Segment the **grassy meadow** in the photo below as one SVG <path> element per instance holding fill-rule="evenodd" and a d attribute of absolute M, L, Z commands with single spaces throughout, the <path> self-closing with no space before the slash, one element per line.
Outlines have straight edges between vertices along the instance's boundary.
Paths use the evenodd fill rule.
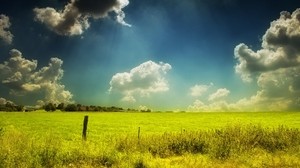
<path fill-rule="evenodd" d="M 295 112 L 269 113 L 143 113 L 91 113 L 44 112 L 43 111 L 26 113 L 0 112 L 0 168 L 13 167 L 107 167 L 234 167 L 300 167 L 300 113 Z M 82 141 L 81 135 L 84 115 L 89 115 L 87 141 Z M 140 127 L 140 135 L 137 134 Z"/>

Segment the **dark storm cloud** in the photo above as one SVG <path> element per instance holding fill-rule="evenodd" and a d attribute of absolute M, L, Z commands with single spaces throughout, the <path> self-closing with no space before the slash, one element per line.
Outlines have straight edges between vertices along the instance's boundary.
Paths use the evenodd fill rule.
<path fill-rule="evenodd" d="M 99 1 L 95 0 L 77 0 L 74 2 L 74 6 L 78 8 L 79 12 L 91 15 L 93 16 L 104 17 L 106 16 L 108 12 L 112 11 L 112 9 L 113 7 L 118 5 L 118 4 L 117 0 L 103 0 Z"/>
<path fill-rule="evenodd" d="M 35 20 L 36 20 L 44 24 L 51 30 L 57 33 L 57 34 L 70 36 L 73 35 L 78 35 L 82 34 L 85 30 L 89 28 L 89 18 L 91 17 L 97 19 L 108 17 L 110 12 L 114 12 L 116 15 L 116 21 L 121 24 L 127 26 L 131 26 L 124 21 L 125 13 L 121 10 L 129 4 L 129 0 L 104 0 L 100 1 L 96 0 L 71 0 L 64 8 L 61 12 L 55 9 L 50 7 L 42 8 L 34 8 L 35 16 Z"/>

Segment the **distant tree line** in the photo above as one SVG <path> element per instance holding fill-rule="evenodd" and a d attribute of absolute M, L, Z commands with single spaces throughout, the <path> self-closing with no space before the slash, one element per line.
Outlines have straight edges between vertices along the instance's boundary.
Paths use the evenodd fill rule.
<path fill-rule="evenodd" d="M 12 103 L 8 102 L 4 103 L 6 104 L 1 104 L 0 107 L 0 111 L 12 112 L 15 111 L 24 111 L 24 106 L 22 105 L 16 105 Z"/>
<path fill-rule="evenodd" d="M 152 110 L 148 109 L 139 110 L 131 108 L 126 109 L 119 107 L 114 106 L 108 107 L 91 105 L 87 106 L 88 105 L 74 104 L 69 104 L 59 103 L 61 104 L 48 103 L 44 105 L 40 108 L 32 107 L 25 107 L 22 105 L 17 105 L 10 102 L 5 103 L 7 104 L 0 104 L 0 111 L 11 112 L 18 112 L 16 111 L 23 112 L 29 112 L 34 111 L 39 109 L 43 109 L 48 112 L 52 112 L 58 110 L 68 112 L 78 112 L 82 111 L 99 112 L 146 112 L 152 112 L 150 111 Z"/>
<path fill-rule="evenodd" d="M 111 107 L 98 106 L 90 105 L 89 106 L 80 104 L 67 104 L 61 103 L 57 105 L 52 103 L 49 103 L 43 106 L 43 108 L 44 110 L 49 112 L 51 111 L 62 110 L 60 111 L 73 112 L 87 111 L 96 112 L 123 112 L 128 111 L 133 112 L 137 112 L 140 110 L 132 109 L 133 108 L 124 109 L 120 107 L 111 106 Z M 141 111 L 142 112 L 152 112 L 150 111 L 152 110 L 149 109 Z"/>

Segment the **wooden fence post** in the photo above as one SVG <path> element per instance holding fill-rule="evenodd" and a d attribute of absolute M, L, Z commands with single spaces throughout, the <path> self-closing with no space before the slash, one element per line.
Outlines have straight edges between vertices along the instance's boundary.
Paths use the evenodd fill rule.
<path fill-rule="evenodd" d="M 84 116 L 83 127 L 82 138 L 85 142 L 87 138 L 86 136 L 88 121 L 88 116 L 86 116 L 88 115 Z"/>
<path fill-rule="evenodd" d="M 138 144 L 140 144 L 140 127 L 138 127 Z"/>

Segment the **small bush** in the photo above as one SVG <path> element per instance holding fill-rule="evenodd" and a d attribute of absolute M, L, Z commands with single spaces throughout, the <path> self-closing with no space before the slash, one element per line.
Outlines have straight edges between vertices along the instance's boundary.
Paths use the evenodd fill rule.
<path fill-rule="evenodd" d="M 93 160 L 93 165 L 97 165 L 95 166 L 100 165 L 98 166 L 112 167 L 115 162 L 116 162 L 114 158 L 110 156 L 106 155 L 102 155 L 104 156 L 99 156 L 93 159 L 94 161 Z"/>
<path fill-rule="evenodd" d="M 147 167 L 142 159 L 138 159 L 134 164 L 134 168 L 147 168 Z"/>

